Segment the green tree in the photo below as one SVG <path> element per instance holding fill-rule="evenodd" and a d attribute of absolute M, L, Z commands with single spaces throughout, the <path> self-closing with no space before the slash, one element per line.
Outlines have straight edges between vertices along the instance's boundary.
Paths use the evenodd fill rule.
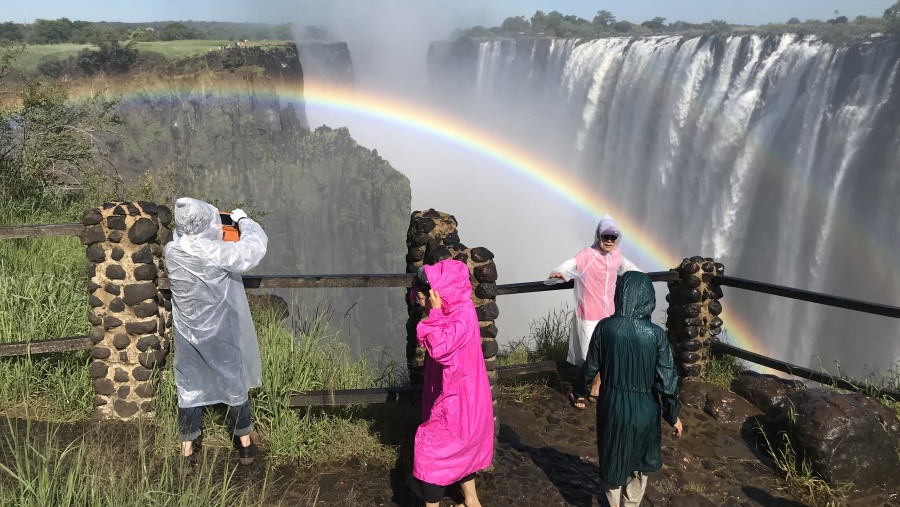
<path fill-rule="evenodd" d="M 72 23 L 68 18 L 63 17 L 57 20 L 52 20 L 38 19 L 32 24 L 28 38 L 28 42 L 32 44 L 56 44 L 69 42 L 71 37 L 73 28 Z"/>
<path fill-rule="evenodd" d="M 707 32 L 711 35 L 721 35 L 726 33 L 730 31 L 731 27 L 726 21 L 722 20 L 713 20 L 709 22 Z"/>
<path fill-rule="evenodd" d="M 609 28 L 616 22 L 616 18 L 610 11 L 604 10 L 600 10 L 594 18 L 592 22 L 594 26 L 600 27 L 605 29 Z"/>
<path fill-rule="evenodd" d="M 178 22 L 173 22 L 166 25 L 159 33 L 159 40 L 165 41 L 178 40 L 186 40 L 195 38 L 193 33 L 184 23 Z"/>
<path fill-rule="evenodd" d="M 530 20 L 531 26 L 533 30 L 536 34 L 540 34 L 544 33 L 548 31 L 546 16 L 544 12 L 540 10 L 537 10 Z"/>
<path fill-rule="evenodd" d="M 502 31 L 512 33 L 529 32 L 531 28 L 530 22 L 523 17 L 525 16 L 517 16 L 515 17 L 509 17 L 505 19 L 501 25 Z"/>
<path fill-rule="evenodd" d="M 652 19 L 641 23 L 641 25 L 655 32 L 660 31 L 665 28 L 666 18 L 659 17 L 655 17 Z"/>
<path fill-rule="evenodd" d="M 0 23 L 0 41 L 16 42 L 25 40 L 25 33 L 23 25 L 11 22 Z"/>
<path fill-rule="evenodd" d="M 85 48 L 80 51 L 77 56 L 78 63 L 86 73 L 91 74 L 98 71 L 118 73 L 127 72 L 137 59 L 138 51 L 134 46 L 137 41 L 131 40 L 123 46 L 119 41 L 115 32 L 108 31 L 99 33 L 92 42 L 97 46 L 97 50 Z"/>
<path fill-rule="evenodd" d="M 20 106 L 0 112 L 0 177 L 5 182 L 0 188 L 0 198 L 9 199 L 75 190 L 81 187 L 83 176 L 95 168 L 95 163 L 101 156 L 101 144 L 97 136 L 121 122 L 113 110 L 119 102 L 98 95 L 77 103 L 70 103 L 66 92 L 54 84 L 27 82 L 19 92 Z"/>
<path fill-rule="evenodd" d="M 156 41 L 158 38 L 156 32 L 151 28 L 138 28 L 133 31 L 129 34 L 129 39 L 138 42 L 145 42 Z"/>
<path fill-rule="evenodd" d="M 37 66 L 38 73 L 47 77 L 58 78 L 63 74 L 65 67 L 64 63 L 57 57 L 52 55 L 48 55 L 41 58 Z"/>
<path fill-rule="evenodd" d="M 900 0 L 895 3 L 884 11 L 883 17 L 887 22 L 887 28 L 888 32 L 894 35 L 900 35 Z"/>
<path fill-rule="evenodd" d="M 79 44 L 86 44 L 92 41 L 96 37 L 98 30 L 97 26 L 93 23 L 85 21 L 74 21 L 71 25 L 71 29 L 68 42 Z"/>
<path fill-rule="evenodd" d="M 787 24 L 792 25 L 802 24 L 801 23 L 801 21 L 796 17 L 791 17 L 787 22 Z"/>
<path fill-rule="evenodd" d="M 627 33 L 631 30 L 634 25 L 631 22 L 623 20 L 624 21 L 619 21 L 613 24 L 612 27 L 617 33 Z"/>

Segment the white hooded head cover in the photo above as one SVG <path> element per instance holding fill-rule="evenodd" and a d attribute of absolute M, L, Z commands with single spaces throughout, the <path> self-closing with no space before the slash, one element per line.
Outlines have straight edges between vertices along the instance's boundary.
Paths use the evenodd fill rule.
<path fill-rule="evenodd" d="M 606 235 L 614 235 L 620 239 L 622 235 L 618 226 L 614 219 L 609 214 L 605 214 L 600 220 L 596 229 L 595 236 L 595 245 L 599 245 L 601 236 Z"/>

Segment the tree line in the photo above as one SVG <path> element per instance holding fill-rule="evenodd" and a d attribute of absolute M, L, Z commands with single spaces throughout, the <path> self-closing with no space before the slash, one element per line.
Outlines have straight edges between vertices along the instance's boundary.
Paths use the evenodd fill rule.
<path fill-rule="evenodd" d="M 633 36 L 667 34 L 698 34 L 719 35 L 734 31 L 739 27 L 722 20 L 715 19 L 702 23 L 690 23 L 683 21 L 668 22 L 666 18 L 654 17 L 639 23 L 617 19 L 613 13 L 607 10 L 599 10 L 591 21 L 572 15 L 565 15 L 557 11 L 547 13 L 538 10 L 529 18 L 518 16 L 506 18 L 500 26 L 488 27 L 478 26 L 459 31 L 456 35 L 477 38 L 521 36 L 537 36 L 571 38 L 594 38 L 614 36 Z M 815 19 L 803 21 L 794 16 L 782 23 L 775 23 L 754 27 L 758 31 L 777 30 L 807 33 L 840 39 L 876 33 L 900 35 L 900 0 L 887 8 L 881 18 L 861 16 L 856 16 L 853 21 L 838 11 L 834 12 L 835 16 L 824 21 Z"/>
<path fill-rule="evenodd" d="M 145 42 L 199 39 L 210 40 L 291 40 L 294 36 L 292 23 L 276 24 L 187 21 L 133 23 L 72 21 L 64 17 L 55 20 L 39 19 L 30 24 L 22 24 L 11 22 L 0 23 L 0 41 L 19 42 L 38 45 L 71 43 L 76 44 L 93 44 L 98 39 Z"/>

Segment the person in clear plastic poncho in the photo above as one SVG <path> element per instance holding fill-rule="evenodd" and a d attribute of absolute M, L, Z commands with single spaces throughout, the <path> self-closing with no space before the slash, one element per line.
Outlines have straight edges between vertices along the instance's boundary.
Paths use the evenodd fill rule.
<path fill-rule="evenodd" d="M 248 389 L 261 386 L 261 363 L 257 339 L 242 281 L 241 273 L 257 266 L 266 253 L 268 239 L 261 226 L 239 209 L 232 211 L 232 220 L 241 233 L 237 242 L 224 241 L 219 211 L 212 205 L 193 198 L 178 198 L 174 212 L 176 228 L 173 240 L 165 246 L 165 262 L 171 284 L 175 355 L 174 366 L 178 402 L 179 428 L 183 457 L 191 456 L 199 436 L 202 408 L 207 405 L 224 404 L 228 406 L 227 416 L 240 443 L 239 451 L 241 464 L 250 464 L 257 451 L 249 438 L 253 428 Z"/>
<path fill-rule="evenodd" d="M 574 280 L 574 289 L 576 306 L 572 322 L 567 360 L 572 365 L 580 366 L 585 361 L 592 333 L 598 322 L 614 313 L 614 296 L 617 277 L 629 271 L 641 271 L 636 265 L 622 255 L 618 247 L 622 236 L 621 230 L 611 216 L 607 214 L 600 220 L 596 229 L 593 245 L 583 249 L 574 256 L 552 270 L 549 278 L 559 278 L 565 281 Z M 595 402 L 599 393 L 600 381 L 599 376 L 592 384 L 588 399 Z M 575 398 L 570 396 L 570 400 L 575 407 L 581 410 L 586 408 L 583 398 Z"/>

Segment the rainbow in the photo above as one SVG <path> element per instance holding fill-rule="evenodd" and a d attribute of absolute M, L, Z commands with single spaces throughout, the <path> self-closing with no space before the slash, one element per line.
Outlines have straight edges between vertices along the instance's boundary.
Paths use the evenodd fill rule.
<path fill-rule="evenodd" d="M 331 84 L 306 81 L 305 84 L 280 85 L 275 89 L 256 94 L 256 98 L 277 103 L 291 102 L 309 104 L 347 114 L 360 116 L 395 125 L 442 141 L 490 160 L 518 177 L 524 178 L 577 209 L 582 214 L 596 222 L 606 213 L 611 214 L 626 232 L 626 249 L 636 251 L 650 262 L 649 271 L 667 270 L 678 265 L 683 257 L 674 253 L 654 235 L 645 231 L 640 223 L 629 216 L 624 209 L 617 208 L 604 198 L 583 185 L 565 171 L 535 154 L 492 133 L 418 103 L 387 95 L 335 86 Z M 196 93 L 196 89 L 177 89 L 169 82 L 143 83 L 138 89 L 131 83 L 124 90 L 117 90 L 124 103 L 171 99 Z M 764 354 L 766 349 L 764 342 L 755 336 L 751 328 L 737 312 L 726 310 L 722 315 L 728 342 L 736 346 Z M 216 94 L 226 98 L 230 95 L 246 96 L 248 89 L 245 83 L 227 81 L 210 83 Z M 97 92 L 96 88 L 89 89 L 80 88 L 69 92 L 72 98 L 84 97 Z"/>

